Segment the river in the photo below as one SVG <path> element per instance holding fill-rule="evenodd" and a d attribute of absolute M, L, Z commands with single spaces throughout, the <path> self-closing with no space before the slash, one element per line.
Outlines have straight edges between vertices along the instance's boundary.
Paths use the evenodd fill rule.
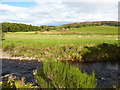
<path fill-rule="evenodd" d="M 86 73 L 91 74 L 93 70 L 94 71 L 97 79 L 98 84 L 97 87 L 101 88 L 112 87 L 113 85 L 117 85 L 120 80 L 120 74 L 119 70 L 120 62 L 93 62 L 81 63 L 75 62 L 77 63 L 71 63 L 74 65 L 79 67 L 82 71 L 83 72 L 88 72 Z M 34 82 L 34 76 L 32 75 L 32 71 L 36 69 L 37 67 L 41 67 L 42 66 L 41 62 L 35 61 L 36 60 L 31 61 L 23 60 L 25 61 L 21 60 L 23 61 L 17 60 L 2 60 L 2 77 L 1 75 L 2 80 L 6 80 L 5 76 L 11 74 L 11 73 L 16 76 L 22 78 L 20 77 L 24 77 L 26 78 L 26 82 Z"/>

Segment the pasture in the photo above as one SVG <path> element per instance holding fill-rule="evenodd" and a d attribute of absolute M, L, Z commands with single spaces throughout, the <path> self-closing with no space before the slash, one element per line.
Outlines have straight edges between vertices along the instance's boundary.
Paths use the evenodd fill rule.
<path fill-rule="evenodd" d="M 94 44 L 92 45 L 103 43 L 117 43 L 118 41 L 118 35 L 47 35 L 33 34 L 35 33 L 29 34 L 32 32 L 26 33 L 22 33 L 21 35 L 21 31 L 20 33 L 7 33 L 5 36 L 6 40 L 3 41 L 3 47 L 12 43 L 14 43 L 16 45 L 22 45 L 36 47 L 44 47 L 56 45 L 64 45 L 73 44 L 82 46 L 89 45 Z"/>
<path fill-rule="evenodd" d="M 96 27 L 84 27 L 78 28 L 68 31 L 56 31 L 55 34 L 53 30 L 48 32 L 38 32 L 37 34 L 34 32 L 9 32 L 5 34 L 5 40 L 3 40 L 2 44 L 4 51 L 8 51 L 14 56 L 23 56 L 32 57 L 43 58 L 47 56 L 54 56 L 59 59 L 61 58 L 63 60 L 67 59 L 71 60 L 74 59 L 81 60 L 82 55 L 80 54 L 85 51 L 81 49 L 87 46 L 89 47 L 98 45 L 99 44 L 105 43 L 110 44 L 118 44 L 118 38 L 117 31 L 117 27 L 105 26 L 100 26 Z M 68 32 L 72 32 L 71 34 Z M 77 34 L 80 33 L 81 31 L 81 34 Z M 67 34 L 62 34 L 65 33 Z M 81 53 L 79 53 L 80 51 Z M 105 34 L 102 34 L 103 33 Z M 70 49 L 71 48 L 73 49 Z"/>
<path fill-rule="evenodd" d="M 5 34 L 6 41 L 5 39 L 3 42 L 3 47 L 7 45 L 8 44 L 14 43 L 16 45 L 26 45 L 35 47 L 37 46 L 38 48 L 43 46 L 44 47 L 56 45 L 75 44 L 82 46 L 92 44 L 109 43 L 117 43 L 118 37 L 118 29 L 117 27 L 105 26 L 98 26 L 96 27 L 85 27 L 77 28 L 70 30 L 62 32 L 64 31 L 61 31 L 53 30 L 46 32 L 39 32 L 39 30 L 37 34 L 36 35 L 34 31 L 30 32 L 9 32 Z"/>
<path fill-rule="evenodd" d="M 96 26 L 92 27 L 86 27 L 76 28 L 72 30 L 66 32 L 78 32 L 82 34 L 82 33 L 85 34 L 96 34 L 109 35 L 114 35 L 118 34 L 118 27 L 110 26 Z"/>

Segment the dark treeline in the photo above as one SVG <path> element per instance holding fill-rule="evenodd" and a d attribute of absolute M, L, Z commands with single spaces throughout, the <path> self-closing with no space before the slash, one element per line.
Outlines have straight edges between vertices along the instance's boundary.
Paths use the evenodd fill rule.
<path fill-rule="evenodd" d="M 47 31 L 55 29 L 54 28 L 54 26 L 49 26 L 43 25 L 39 26 L 35 26 L 24 24 L 16 23 L 12 23 L 4 22 L 6 23 L 2 23 L 2 31 L 5 32 L 22 32 L 35 31 Z"/>
<path fill-rule="evenodd" d="M 114 26 L 120 26 L 120 24 L 118 23 L 113 23 L 107 22 L 109 23 L 102 23 L 103 25 Z"/>
<path fill-rule="evenodd" d="M 113 26 L 119 26 L 119 24 L 114 22 L 113 24 L 113 22 L 109 22 L 97 23 L 87 23 L 73 24 L 69 24 L 58 26 L 45 26 L 47 25 L 35 26 L 29 25 L 17 23 L 11 23 L 6 22 L 2 23 L 2 31 L 5 32 L 22 32 L 35 31 L 39 31 L 43 32 L 43 31 L 58 30 L 62 30 L 74 28 L 77 28 L 89 26 L 100 26 L 104 25 Z"/>

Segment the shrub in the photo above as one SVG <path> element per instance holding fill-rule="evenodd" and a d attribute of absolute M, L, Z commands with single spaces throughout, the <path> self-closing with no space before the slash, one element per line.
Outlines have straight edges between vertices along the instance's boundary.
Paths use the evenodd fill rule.
<path fill-rule="evenodd" d="M 47 61 L 43 61 L 43 67 L 40 69 L 38 69 L 35 71 L 34 72 L 35 77 L 38 84 L 41 84 L 39 85 L 43 88 L 95 88 L 96 86 L 96 82 L 95 75 L 93 72 L 92 75 L 88 75 L 87 73 L 83 73 L 79 70 L 80 69 L 76 67 L 68 64 L 69 63 L 63 63 L 59 61 L 55 61 L 55 60 L 50 59 Z"/>
<path fill-rule="evenodd" d="M 82 60 L 86 61 L 90 61 L 103 60 L 119 60 L 120 56 L 120 47 L 118 45 L 112 44 L 102 43 L 104 44 L 100 44 L 96 46 L 92 47 L 87 47 L 83 48 L 82 52 L 81 50 L 82 56 Z"/>

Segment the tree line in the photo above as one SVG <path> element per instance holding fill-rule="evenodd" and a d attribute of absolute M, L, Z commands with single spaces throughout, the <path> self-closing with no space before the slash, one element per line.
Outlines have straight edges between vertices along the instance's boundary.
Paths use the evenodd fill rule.
<path fill-rule="evenodd" d="M 47 25 L 36 26 L 24 24 L 16 23 L 11 23 L 6 22 L 2 23 L 2 31 L 5 32 L 22 32 L 35 31 L 48 31 L 53 28 L 55 27 L 53 26 L 45 26 Z"/>
<path fill-rule="evenodd" d="M 22 32 L 35 31 L 39 31 L 43 32 L 43 31 L 58 30 L 62 30 L 66 29 L 77 28 L 89 26 L 100 26 L 104 25 L 113 26 L 119 26 L 119 24 L 117 23 L 112 23 L 114 22 L 110 23 L 112 22 L 98 23 L 89 23 L 85 24 L 87 23 L 77 24 L 69 24 L 57 26 L 45 26 L 47 25 L 36 26 L 24 24 L 18 23 L 13 23 L 5 22 L 3 23 L 2 24 L 2 31 L 5 32 Z"/>

